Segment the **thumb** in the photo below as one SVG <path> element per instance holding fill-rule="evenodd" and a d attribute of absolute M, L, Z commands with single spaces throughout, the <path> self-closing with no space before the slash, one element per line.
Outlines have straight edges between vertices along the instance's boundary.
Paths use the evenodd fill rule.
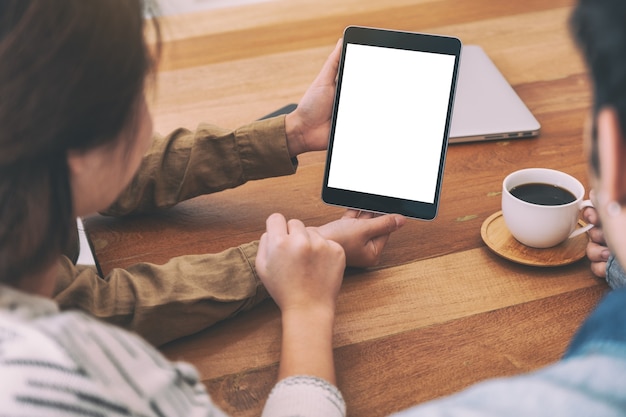
<path fill-rule="evenodd" d="M 407 219 L 403 216 L 398 214 L 389 214 L 373 218 L 367 221 L 367 234 L 370 239 L 383 235 L 387 235 L 399 229 L 406 224 Z"/>
<path fill-rule="evenodd" d="M 320 84 L 324 85 L 329 84 L 334 84 L 338 72 L 339 62 L 342 46 L 342 39 L 339 39 L 330 55 L 327 58 L 319 74 L 315 81 L 315 84 Z"/>
<path fill-rule="evenodd" d="M 367 239 L 365 243 L 369 250 L 371 258 L 370 259 L 369 264 L 377 264 L 383 250 L 386 245 L 391 233 L 399 229 L 406 223 L 406 218 L 403 216 L 394 214 L 392 215 L 387 215 L 374 218 L 368 221 L 371 227 L 367 232 L 368 234 Z"/>

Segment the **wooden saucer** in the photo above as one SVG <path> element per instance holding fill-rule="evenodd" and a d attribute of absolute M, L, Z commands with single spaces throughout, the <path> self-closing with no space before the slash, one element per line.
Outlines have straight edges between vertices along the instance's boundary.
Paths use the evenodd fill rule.
<path fill-rule="evenodd" d="M 578 261 L 584 257 L 588 238 L 586 233 L 570 239 L 554 247 L 542 249 L 534 248 L 526 246 L 517 241 L 511 234 L 506 226 L 504 219 L 502 215 L 502 211 L 498 211 L 487 218 L 483 223 L 481 229 L 481 235 L 483 240 L 492 251 L 501 256 L 511 261 L 527 265 L 536 266 L 560 266 L 569 264 Z M 578 227 L 584 227 L 585 223 L 579 220 Z"/>

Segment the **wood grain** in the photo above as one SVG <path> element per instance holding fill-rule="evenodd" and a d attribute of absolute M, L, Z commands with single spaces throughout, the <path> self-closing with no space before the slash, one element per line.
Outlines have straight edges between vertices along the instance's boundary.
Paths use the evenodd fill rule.
<path fill-rule="evenodd" d="M 605 291 L 596 286 L 512 306 L 395 334 L 389 337 L 372 339 L 365 342 L 348 345 L 335 350 L 335 359 L 339 377 L 338 384 L 347 400 L 349 416 L 371 417 L 384 415 L 456 392 L 473 383 L 496 377 L 510 376 L 539 369 L 559 359 L 567 347 L 567 343 L 560 337 L 563 332 L 572 333 Z M 277 362 L 265 366 L 206 380 L 209 391 L 223 409 L 237 416 L 254 416 L 259 414 L 277 372 Z"/>
<path fill-rule="evenodd" d="M 345 279 L 337 305 L 334 346 L 340 347 L 436 324 L 560 294 L 565 291 L 598 286 L 598 280 L 590 276 L 589 272 L 578 265 L 558 268 L 536 268 L 502 261 L 499 257 L 484 247 L 389 268 L 383 268 L 371 271 L 349 273 Z M 243 370 L 278 361 L 280 350 L 280 315 L 272 306 L 265 306 L 186 339 L 173 342 L 161 349 L 172 358 L 181 358 L 192 361 L 208 379 Z M 222 340 L 221 344 L 213 344 L 213 340 Z M 232 332 L 241 327 L 241 332 Z"/>
<path fill-rule="evenodd" d="M 438 33 L 460 37 L 464 43 L 481 45 L 543 126 L 540 137 L 533 139 L 450 145 L 444 175 L 441 206 L 438 217 L 432 222 L 411 221 L 390 239 L 379 267 L 368 270 L 348 270 L 339 299 L 334 342 L 339 385 L 346 398 L 351 416 L 379 416 L 450 393 L 487 378 L 513 375 L 534 370 L 559 359 L 576 328 L 608 288 L 604 282 L 592 276 L 586 259 L 556 268 L 531 267 L 507 261 L 488 249 L 481 238 L 481 224 L 499 209 L 502 178 L 512 171 L 529 167 L 544 167 L 562 170 L 578 178 L 589 189 L 582 134 L 590 103 L 590 84 L 566 25 L 574 0 L 529 0 L 522 2 L 498 2 L 484 0 L 276 0 L 269 2 L 162 18 L 164 53 L 159 70 L 157 87 L 152 105 L 156 129 L 164 133 L 181 126 L 193 128 L 202 121 L 233 128 L 260 117 L 288 103 L 298 102 L 347 25 L 354 24 Z M 314 226 L 336 219 L 343 210 L 324 205 L 319 198 L 326 153 L 318 152 L 301 156 L 298 172 L 293 176 L 256 181 L 231 190 L 196 198 L 156 214 L 118 219 L 92 216 L 85 223 L 104 271 L 142 261 L 163 263 L 173 256 L 192 253 L 212 253 L 260 238 L 266 217 L 276 211 Z M 280 346 L 280 315 L 272 301 L 264 302 L 255 309 L 199 333 L 161 347 L 172 360 L 186 360 L 196 365 L 216 402 L 234 415 L 257 416 L 275 380 Z"/>

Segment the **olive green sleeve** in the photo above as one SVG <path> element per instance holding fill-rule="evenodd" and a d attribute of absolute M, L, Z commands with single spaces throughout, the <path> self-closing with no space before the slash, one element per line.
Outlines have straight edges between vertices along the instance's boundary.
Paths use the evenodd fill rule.
<path fill-rule="evenodd" d="M 156 345 L 199 331 L 217 322 L 250 308 L 268 296 L 257 276 L 253 267 L 258 243 L 254 242 L 216 254 L 178 256 L 163 265 L 139 263 L 124 269 L 114 269 L 105 277 L 100 277 L 94 268 L 75 266 L 67 257 L 61 262 L 56 298 L 62 309 L 77 308 L 108 321 L 136 331 Z M 183 200 L 237 186 L 251 180 L 293 174 L 297 167 L 297 161 L 288 154 L 283 115 L 273 118 L 255 122 L 232 131 L 205 124 L 200 125 L 195 131 L 179 129 L 166 136 L 156 136 L 136 176 L 114 204 L 102 214 L 117 215 L 146 212 L 171 206 Z"/>
<path fill-rule="evenodd" d="M 284 115 L 269 119 L 255 122 L 232 131 L 219 128 L 212 125 L 202 124 L 194 131 L 179 128 L 166 136 L 155 136 L 152 146 L 144 157 L 141 167 L 131 183 L 114 204 L 101 214 L 118 216 L 133 213 L 147 212 L 172 206 L 179 202 L 201 195 L 239 186 L 251 180 L 293 174 L 297 167 L 297 160 L 289 155 L 285 133 Z"/>
<path fill-rule="evenodd" d="M 75 265 L 65 256 L 60 262 L 55 299 L 62 309 L 80 309 L 106 321 L 135 331 L 155 345 L 160 345 L 177 338 L 192 334 L 252 307 L 269 296 L 255 273 L 254 262 L 257 250 L 257 241 L 216 254 L 179 256 L 162 265 L 139 263 L 125 269 L 114 269 L 104 278 L 99 277 L 95 268 Z"/>

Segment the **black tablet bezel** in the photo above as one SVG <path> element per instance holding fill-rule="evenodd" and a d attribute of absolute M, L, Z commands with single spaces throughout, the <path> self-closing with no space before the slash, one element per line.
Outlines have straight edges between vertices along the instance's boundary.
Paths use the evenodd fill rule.
<path fill-rule="evenodd" d="M 322 200 L 327 204 L 380 213 L 398 213 L 410 217 L 425 220 L 432 220 L 437 216 L 449 133 L 461 51 L 461 41 L 453 37 L 401 31 L 355 26 L 345 28 L 337 82 L 337 87 L 333 109 L 329 143 L 322 192 Z M 454 55 L 455 60 L 450 92 L 447 114 L 434 199 L 433 203 L 423 202 L 329 187 L 328 182 L 334 140 L 336 120 L 340 99 L 345 55 L 348 44 L 356 44 L 417 51 Z"/>

